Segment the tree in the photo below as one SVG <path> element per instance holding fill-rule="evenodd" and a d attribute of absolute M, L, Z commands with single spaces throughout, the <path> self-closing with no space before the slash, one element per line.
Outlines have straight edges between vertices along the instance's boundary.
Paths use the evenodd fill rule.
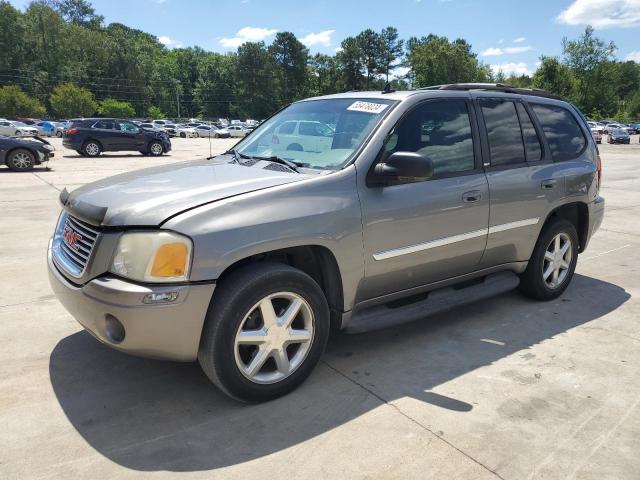
<path fill-rule="evenodd" d="M 485 81 L 489 78 L 490 72 L 489 68 L 478 62 L 477 57 L 471 50 L 471 45 L 463 39 L 457 39 L 451 42 L 446 38 L 433 35 L 419 39 L 413 38 L 408 41 L 408 63 L 414 75 L 417 86 L 426 86 L 451 83 L 462 83 L 478 81 Z"/>
<path fill-rule="evenodd" d="M 54 112 L 61 117 L 65 118 L 90 116 L 95 113 L 97 106 L 92 93 L 84 88 L 76 86 L 70 83 L 66 83 L 56 87 L 53 91 L 49 98 L 51 106 Z"/>
<path fill-rule="evenodd" d="M 0 1 L 0 71 L 9 75 L 15 74 L 16 70 L 22 66 L 25 53 L 23 42 L 24 30 L 21 20 L 21 13 L 6 1 Z M 0 83 L 4 83 L 7 79 L 0 77 Z"/>
<path fill-rule="evenodd" d="M 128 103 L 110 98 L 106 98 L 100 102 L 97 109 L 98 114 L 104 117 L 129 118 L 134 117 L 136 113 L 134 108 Z"/>
<path fill-rule="evenodd" d="M 341 48 L 336 57 L 339 67 L 342 72 L 342 82 L 346 90 L 359 90 L 362 83 L 363 76 L 362 71 L 364 67 L 363 56 L 360 42 L 354 37 L 346 37 L 341 43 Z"/>
<path fill-rule="evenodd" d="M 363 65 L 366 71 L 366 83 L 365 87 L 367 90 L 371 88 L 371 82 L 381 70 L 381 66 L 384 61 L 383 49 L 384 49 L 380 34 L 377 33 L 370 29 L 366 29 L 359 34 L 356 38 L 362 58 Z"/>
<path fill-rule="evenodd" d="M 543 89 L 556 94 L 562 97 L 569 98 L 572 96 L 574 81 L 572 72 L 567 66 L 563 64 L 555 57 L 549 57 L 541 56 L 539 66 L 533 77 L 532 87 Z"/>
<path fill-rule="evenodd" d="M 198 77 L 194 90 L 194 101 L 198 108 L 198 113 L 210 118 L 214 117 L 227 118 L 232 115 L 234 100 L 235 70 L 237 57 L 233 55 L 223 55 L 216 53 L 209 53 L 200 60 L 198 67 Z"/>
<path fill-rule="evenodd" d="M 597 72 L 598 68 L 601 63 L 610 59 L 617 48 L 613 42 L 607 43 L 600 39 L 594 36 L 594 30 L 591 26 L 587 26 L 583 35 L 576 40 L 569 40 L 565 37 L 562 41 L 564 59 L 564 63 L 571 69 L 577 82 L 577 100 L 580 107 L 587 109 L 591 102 L 589 101 L 597 92 L 595 91 Z"/>
<path fill-rule="evenodd" d="M 248 42 L 238 47 L 235 77 L 235 94 L 237 98 L 237 114 L 242 117 L 258 118 L 262 119 L 271 115 L 281 106 L 275 94 L 274 67 L 271 56 L 267 52 L 264 42 Z"/>
<path fill-rule="evenodd" d="M 147 113 L 150 118 L 154 120 L 157 119 L 162 119 L 166 117 L 166 115 L 161 111 L 159 107 L 155 106 L 150 106 L 148 109 Z"/>
<path fill-rule="evenodd" d="M 86 0 L 50 0 L 49 2 L 53 8 L 59 12 L 66 21 L 92 28 L 96 28 L 100 26 L 104 20 L 104 17 L 96 14 L 94 9 L 90 2 Z"/>
<path fill-rule="evenodd" d="M 312 95 L 324 95 L 339 92 L 340 78 L 340 70 L 337 63 L 336 58 L 325 54 L 318 53 L 312 58 L 310 68 L 310 76 L 312 87 Z"/>
<path fill-rule="evenodd" d="M 400 39 L 397 29 L 394 27 L 389 26 L 382 30 L 380 37 L 382 48 L 380 62 L 381 72 L 385 74 L 385 81 L 388 82 L 390 72 L 401 64 L 395 62 L 402 57 L 404 50 L 404 40 Z"/>
<path fill-rule="evenodd" d="M 309 57 L 308 49 L 290 32 L 281 32 L 276 34 L 274 41 L 269 47 L 268 51 L 272 60 L 277 80 L 278 91 L 278 99 L 280 104 L 285 105 L 303 97 L 306 90 L 307 71 L 306 70 Z"/>
<path fill-rule="evenodd" d="M 8 86 L 0 87 L 0 116 L 11 118 L 12 117 L 42 117 L 45 113 L 45 107 L 36 99 L 31 97 L 24 92 L 17 86 L 12 85 Z"/>

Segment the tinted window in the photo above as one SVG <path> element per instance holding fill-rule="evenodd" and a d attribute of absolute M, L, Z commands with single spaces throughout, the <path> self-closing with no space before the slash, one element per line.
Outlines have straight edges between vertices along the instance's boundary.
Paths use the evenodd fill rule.
<path fill-rule="evenodd" d="M 293 134 L 295 128 L 296 122 L 286 122 L 281 125 L 281 126 L 278 131 L 278 133 L 283 134 Z M 230 127 L 233 128 L 235 127 Z"/>
<path fill-rule="evenodd" d="M 474 169 L 474 156 L 471 126 L 466 102 L 461 100 L 440 101 L 428 102 L 416 108 L 407 115 L 397 127 L 385 145 L 385 153 L 382 161 L 392 153 L 398 151 L 417 152 L 423 154 L 432 160 L 434 168 L 434 176 L 440 176 Z"/>
<path fill-rule="evenodd" d="M 527 158 L 528 161 L 539 161 L 542 157 L 542 145 L 536 131 L 532 121 L 523 104 L 517 103 L 517 109 L 520 120 Z"/>
<path fill-rule="evenodd" d="M 490 99 L 481 101 L 483 115 L 485 122 L 489 142 L 491 162 L 491 166 L 516 164 L 525 162 L 525 156 L 520 126 L 514 102 Z"/>
<path fill-rule="evenodd" d="M 120 131 L 131 133 L 137 133 L 139 132 L 139 128 L 135 125 L 133 123 L 121 121 L 117 123 L 118 127 Z"/>
<path fill-rule="evenodd" d="M 586 144 L 586 140 L 574 116 L 566 109 L 562 107 L 548 105 L 534 104 L 533 109 L 541 125 L 550 148 L 553 161 L 573 159 L 582 151 Z"/>
<path fill-rule="evenodd" d="M 101 120 L 103 121 L 99 121 L 94 124 L 94 128 L 101 129 L 113 129 L 114 125 L 113 121 L 107 121 Z"/>

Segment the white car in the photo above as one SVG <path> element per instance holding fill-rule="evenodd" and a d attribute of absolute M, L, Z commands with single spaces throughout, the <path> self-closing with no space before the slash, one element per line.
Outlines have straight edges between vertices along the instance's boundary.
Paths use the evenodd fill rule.
<path fill-rule="evenodd" d="M 163 128 L 166 124 L 170 124 L 171 123 L 170 121 L 165 119 L 166 120 L 154 120 L 151 122 L 154 126 L 156 128 Z"/>
<path fill-rule="evenodd" d="M 211 125 L 201 125 L 195 128 L 198 137 L 227 138 L 231 136 L 230 132 L 226 129 L 221 128 Z"/>
<path fill-rule="evenodd" d="M 176 128 L 177 135 L 181 137 L 182 138 L 188 138 L 197 137 L 198 135 L 196 128 L 184 125 L 177 125 Z"/>
<path fill-rule="evenodd" d="M 331 127 L 324 123 L 317 121 L 286 121 L 275 129 L 271 139 L 272 148 L 275 151 L 281 150 L 315 152 L 321 152 L 330 149 L 333 141 L 334 131 Z"/>
<path fill-rule="evenodd" d="M 38 129 L 34 127 L 25 124 L 21 122 L 4 120 L 5 121 L 0 121 L 0 135 L 20 137 L 21 136 L 38 136 Z"/>
<path fill-rule="evenodd" d="M 589 126 L 592 131 L 597 131 L 601 133 L 602 135 L 604 128 L 600 125 L 599 125 L 595 122 L 590 121 L 588 122 L 587 122 Z"/>
<path fill-rule="evenodd" d="M 246 136 L 249 132 L 250 131 L 240 125 L 231 125 L 225 128 L 229 131 L 231 137 L 242 137 Z"/>

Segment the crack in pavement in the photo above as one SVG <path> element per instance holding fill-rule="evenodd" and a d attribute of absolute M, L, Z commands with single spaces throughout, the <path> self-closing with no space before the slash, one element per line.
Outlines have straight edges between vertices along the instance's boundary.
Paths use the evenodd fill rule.
<path fill-rule="evenodd" d="M 319 361 L 339 375 L 361 388 L 376 398 L 384 404 L 394 409 L 398 413 L 422 429 L 430 433 L 461 454 L 498 478 L 502 480 L 506 480 L 501 475 L 459 448 L 446 439 L 438 435 L 429 428 L 420 422 L 404 412 L 396 405 L 389 402 L 381 396 L 369 388 L 345 374 L 341 371 L 327 362 L 326 360 L 321 360 Z"/>

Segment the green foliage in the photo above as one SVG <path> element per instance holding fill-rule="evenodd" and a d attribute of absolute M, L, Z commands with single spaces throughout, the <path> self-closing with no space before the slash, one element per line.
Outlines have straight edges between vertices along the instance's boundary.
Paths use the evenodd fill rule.
<path fill-rule="evenodd" d="M 53 110 L 58 116 L 66 118 L 79 117 L 87 117 L 92 115 L 96 112 L 97 105 L 91 92 L 81 87 L 78 87 L 70 83 L 66 83 L 55 87 L 49 98 L 50 103 Z"/>
<path fill-rule="evenodd" d="M 271 44 L 247 43 L 228 54 L 208 52 L 198 47 L 168 49 L 151 34 L 116 23 L 106 24 L 88 0 L 35 0 L 22 12 L 5 0 L 0 0 L 0 87 L 14 85 L 44 106 L 51 115 L 68 116 L 93 114 L 96 106 L 86 92 L 90 92 L 99 103 L 102 111 L 114 102 L 125 102 L 135 110 L 134 115 L 155 117 L 191 117 L 264 118 L 290 102 L 312 95 L 322 95 L 351 90 L 382 89 L 387 80 L 396 89 L 459 82 L 503 82 L 524 88 L 533 87 L 546 89 L 567 98 L 584 111 L 611 118 L 636 120 L 640 114 L 640 67 L 639 63 L 615 61 L 615 45 L 597 37 L 590 26 L 577 39 L 563 39 L 561 58 L 543 57 L 534 75 L 513 76 L 506 72 L 492 72 L 489 66 L 480 62 L 467 41 L 431 35 L 402 40 L 396 28 L 389 26 L 378 32 L 368 29 L 342 41 L 340 50 L 334 55 L 316 54 L 310 57 L 309 50 L 290 32 L 279 32 Z M 66 83 L 85 89 L 78 105 L 65 104 L 56 89 Z M 401 78 L 394 78 L 400 66 L 406 69 Z M 64 98 L 76 98 L 66 93 Z"/>
<path fill-rule="evenodd" d="M 98 114 L 104 117 L 127 118 L 135 117 L 135 110 L 129 103 L 110 98 L 106 98 L 100 102 L 97 109 Z"/>
<path fill-rule="evenodd" d="M 5 86 L 0 88 L 0 116 L 5 118 L 20 117 L 42 117 L 45 113 L 45 107 L 36 99 L 31 97 L 24 92 L 17 86 Z"/>
<path fill-rule="evenodd" d="M 147 111 L 147 115 L 153 120 L 159 119 L 163 119 L 167 116 L 160 110 L 160 108 L 156 106 L 150 106 Z"/>

